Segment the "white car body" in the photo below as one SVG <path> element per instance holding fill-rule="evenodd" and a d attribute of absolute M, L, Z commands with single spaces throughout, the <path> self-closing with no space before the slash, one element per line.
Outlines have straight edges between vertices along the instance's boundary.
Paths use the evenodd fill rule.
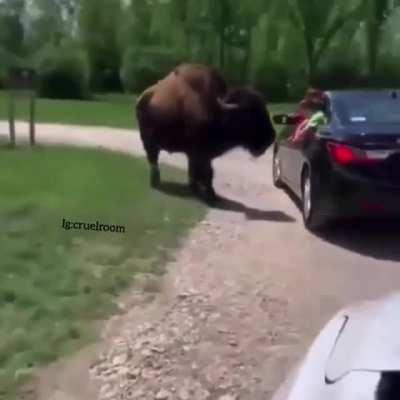
<path fill-rule="evenodd" d="M 381 372 L 388 371 L 400 371 L 400 293 L 395 293 L 379 300 L 367 302 L 345 309 L 336 314 L 323 329 L 310 348 L 306 356 L 274 396 L 272 400 L 374 400 L 377 386 L 381 377 Z"/>

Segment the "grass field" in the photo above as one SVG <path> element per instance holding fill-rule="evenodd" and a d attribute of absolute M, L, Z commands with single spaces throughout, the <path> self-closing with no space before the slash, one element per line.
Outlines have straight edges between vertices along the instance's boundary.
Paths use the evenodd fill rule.
<path fill-rule="evenodd" d="M 134 116 L 134 97 L 121 95 L 107 95 L 103 96 L 97 96 L 91 101 L 59 100 L 41 99 L 37 99 L 37 111 L 36 116 L 37 122 L 79 125 L 104 126 L 111 127 L 132 129 L 136 127 L 136 120 Z M 16 115 L 18 120 L 27 120 L 29 117 L 29 105 L 26 98 L 18 98 L 16 103 L 17 111 Z M 4 120 L 8 118 L 8 106 L 9 98 L 7 92 L 0 92 L 0 119 Z"/>
<path fill-rule="evenodd" d="M 135 97 L 121 94 L 96 95 L 93 101 L 81 101 L 59 100 L 37 99 L 37 121 L 45 123 L 54 123 L 78 125 L 107 126 L 110 127 L 132 129 L 137 126 L 136 120 L 134 114 L 134 109 Z M 4 91 L 0 93 L 0 119 L 4 120 L 8 118 L 8 94 Z M 28 103 L 25 99 L 18 100 L 17 117 L 21 120 L 27 120 L 28 116 Z M 292 104 L 285 103 L 283 104 L 272 104 L 268 106 L 271 113 L 285 112 L 294 108 Z"/>
<path fill-rule="evenodd" d="M 117 154 L 86 150 L 58 149 L 38 149 L 33 152 L 28 149 L 9 150 L 2 148 L 0 152 L 0 343 L 0 398 L 12 398 L 13 391 L 31 370 L 83 345 L 93 338 L 92 321 L 102 319 L 114 310 L 113 299 L 131 284 L 136 273 L 161 273 L 161 267 L 176 246 L 180 237 L 201 219 L 205 211 L 198 202 L 167 196 L 149 189 L 147 165 L 143 160 Z M 62 219 L 120 225 L 126 228 L 125 234 L 66 230 L 62 229 Z M 164 168 L 168 179 L 178 181 L 185 178 L 178 170 Z"/>

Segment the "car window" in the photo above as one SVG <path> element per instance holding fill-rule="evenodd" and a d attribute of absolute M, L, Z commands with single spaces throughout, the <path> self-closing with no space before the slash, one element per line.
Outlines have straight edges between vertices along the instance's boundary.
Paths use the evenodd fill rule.
<path fill-rule="evenodd" d="M 400 124 L 400 102 L 396 99 L 386 96 L 381 95 L 371 96 L 365 95 L 367 96 L 343 96 L 337 99 L 335 107 L 339 120 L 345 124 L 364 124 L 368 123 L 383 124 Z"/>
<path fill-rule="evenodd" d="M 330 99 L 327 99 L 326 101 L 326 105 L 324 110 L 323 110 L 328 121 L 328 123 L 331 122 L 332 116 L 332 105 Z"/>

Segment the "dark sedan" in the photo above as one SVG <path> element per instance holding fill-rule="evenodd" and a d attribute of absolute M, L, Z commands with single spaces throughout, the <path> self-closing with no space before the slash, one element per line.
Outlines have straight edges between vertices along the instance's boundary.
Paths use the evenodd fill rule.
<path fill-rule="evenodd" d="M 286 186 L 301 200 L 303 217 L 306 227 L 312 230 L 320 229 L 333 219 L 352 217 L 400 217 L 400 90 L 358 90 L 356 91 L 333 91 L 325 92 L 325 109 L 326 123 L 306 135 L 296 137 L 300 124 L 304 124 L 304 119 L 297 115 L 275 115 L 274 122 L 285 126 L 274 146 L 273 163 L 273 174 L 274 184 L 278 187 Z"/>

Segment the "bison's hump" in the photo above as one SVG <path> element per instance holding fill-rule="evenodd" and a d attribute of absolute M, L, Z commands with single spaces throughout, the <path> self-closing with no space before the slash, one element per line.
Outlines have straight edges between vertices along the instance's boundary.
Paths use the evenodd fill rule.
<path fill-rule="evenodd" d="M 153 115 L 156 114 L 163 118 L 176 120 L 184 118 L 188 123 L 204 122 L 211 119 L 216 108 L 218 94 L 221 89 L 215 86 L 213 82 L 214 77 L 209 75 L 208 67 L 196 66 L 182 65 L 169 74 L 164 78 L 148 89 L 143 93 L 151 93 L 151 98 L 149 102 Z"/>
<path fill-rule="evenodd" d="M 175 76 L 183 80 L 194 90 L 206 96 L 219 97 L 224 95 L 227 90 L 226 82 L 222 76 L 215 68 L 198 64 L 183 64 L 174 69 Z"/>

